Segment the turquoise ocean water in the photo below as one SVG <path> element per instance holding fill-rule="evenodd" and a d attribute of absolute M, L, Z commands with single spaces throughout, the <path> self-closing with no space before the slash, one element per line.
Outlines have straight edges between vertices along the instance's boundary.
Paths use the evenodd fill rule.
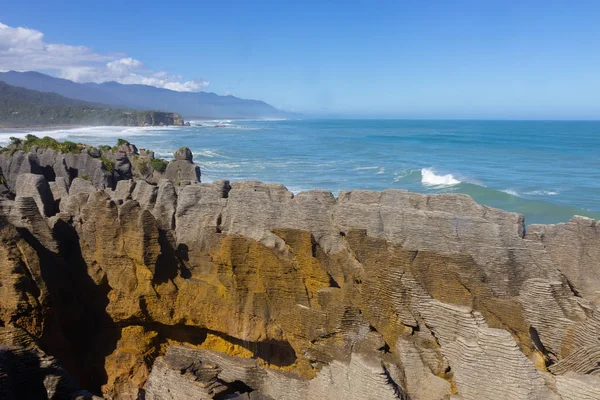
<path fill-rule="evenodd" d="M 203 181 L 252 179 L 282 183 L 295 192 L 313 189 L 327 189 L 335 193 L 347 189 L 364 189 L 377 190 L 395 188 L 424 193 L 465 193 L 480 203 L 525 214 L 526 223 L 551 223 L 567 221 L 575 214 L 600 219 L 600 122 L 516 121 L 324 120 L 234 121 L 191 121 L 202 126 L 158 128 L 97 127 L 34 133 L 93 144 L 114 144 L 117 138 L 125 138 L 140 147 L 154 150 L 159 155 L 168 159 L 179 146 L 189 146 L 201 168 Z M 11 133 L 1 133 L 0 142 L 6 143 Z"/>

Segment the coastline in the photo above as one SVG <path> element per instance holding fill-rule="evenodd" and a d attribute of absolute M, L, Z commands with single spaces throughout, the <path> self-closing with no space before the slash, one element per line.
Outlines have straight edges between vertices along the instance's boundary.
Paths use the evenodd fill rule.
<path fill-rule="evenodd" d="M 464 123 L 430 123 L 424 124 L 379 122 L 333 121 L 316 122 L 288 121 L 284 123 L 272 122 L 221 121 L 222 127 L 215 127 L 218 121 L 192 123 L 192 127 L 132 127 L 73 125 L 55 125 L 24 128 L 5 128 L 0 131 L 1 146 L 6 146 L 11 136 L 22 138 L 29 134 L 99 146 L 114 143 L 119 139 L 129 140 L 154 151 L 157 156 L 169 159 L 173 151 L 182 146 L 190 147 L 196 156 L 195 160 L 204 170 L 203 179 L 213 181 L 224 179 L 232 181 L 251 180 L 282 183 L 295 193 L 313 189 L 322 189 L 337 193 L 344 190 L 355 189 L 381 190 L 394 188 L 429 194 L 440 193 L 460 193 L 468 195 L 482 204 L 526 215 L 527 224 L 566 222 L 575 214 L 600 220 L 600 211 L 595 203 L 597 183 L 588 184 L 589 190 L 575 194 L 572 188 L 577 181 L 585 182 L 588 169 L 583 161 L 571 161 L 570 175 L 577 179 L 565 183 L 549 174 L 543 179 L 531 180 L 552 167 L 539 166 L 512 180 L 520 172 L 514 163 L 492 170 L 491 166 L 498 163 L 494 149 L 489 160 L 470 155 L 470 162 L 462 164 L 448 160 L 441 152 L 436 155 L 426 150 L 432 146 L 441 146 L 450 151 L 465 148 L 452 132 L 460 132 L 461 137 L 485 142 L 499 140 L 499 132 L 505 140 L 506 129 L 483 123 L 466 126 L 471 129 L 463 132 Z M 399 151 L 403 143 L 414 143 L 422 147 L 401 152 L 401 163 L 392 155 L 394 148 Z M 511 139 L 511 143 L 535 150 L 535 137 L 528 139 Z M 357 157 L 351 155 L 357 140 L 363 144 L 365 153 Z M 341 147 L 320 146 L 335 141 L 341 141 Z M 432 135 L 440 136 L 435 145 L 428 139 Z M 595 144 L 585 136 L 580 136 L 585 143 Z M 527 131 L 537 134 L 538 130 L 526 126 Z M 512 129 L 520 129 L 518 123 L 511 123 Z M 378 152 L 381 157 L 372 158 L 373 152 Z M 355 124 L 357 132 L 363 131 L 368 135 L 353 132 Z M 417 136 L 403 134 L 417 131 Z M 385 148 L 377 146 L 383 142 L 387 143 Z"/>
<path fill-rule="evenodd" d="M 0 133 L 22 133 L 35 132 L 55 130 L 64 130 L 77 129 L 90 127 L 94 127 L 96 126 L 84 125 L 50 125 L 48 126 L 42 126 L 20 127 L 10 127 L 0 126 Z"/>

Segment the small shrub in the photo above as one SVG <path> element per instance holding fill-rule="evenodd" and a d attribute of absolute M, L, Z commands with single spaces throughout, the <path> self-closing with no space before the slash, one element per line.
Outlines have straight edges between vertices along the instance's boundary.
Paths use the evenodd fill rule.
<path fill-rule="evenodd" d="M 138 171 L 141 173 L 139 174 L 146 175 L 148 172 L 148 166 L 146 162 L 141 162 L 137 165 L 138 167 Z"/>
<path fill-rule="evenodd" d="M 103 145 L 99 146 L 99 149 L 103 152 L 108 152 L 112 150 L 112 147 L 109 145 Z"/>
<path fill-rule="evenodd" d="M 105 157 L 101 157 L 100 159 L 102 163 L 102 167 L 106 170 L 112 173 L 114 171 L 115 165 L 114 161 L 111 160 Z"/>
<path fill-rule="evenodd" d="M 86 174 L 81 174 L 79 177 L 79 178 L 89 181 L 91 180 L 89 176 Z"/>
<path fill-rule="evenodd" d="M 130 144 L 128 141 L 120 138 L 117 141 L 117 146 L 127 145 Z"/>
<path fill-rule="evenodd" d="M 22 139 L 14 137 L 10 137 L 9 140 L 10 140 L 10 144 L 16 145 L 17 146 L 21 144 L 22 143 Z"/>
<path fill-rule="evenodd" d="M 167 166 L 168 163 L 162 159 L 158 158 L 155 158 L 151 160 L 151 165 L 154 170 L 162 173 L 163 172 L 166 170 Z"/>
<path fill-rule="evenodd" d="M 59 142 L 54 139 L 47 136 L 43 138 L 39 138 L 34 135 L 28 134 L 25 139 L 22 145 L 24 151 L 29 152 L 32 147 L 36 146 L 43 149 L 51 149 L 58 150 L 59 146 Z"/>
<path fill-rule="evenodd" d="M 41 149 L 51 149 L 58 152 L 65 153 L 80 153 L 81 151 L 82 145 L 69 141 L 60 142 L 55 139 L 48 136 L 41 138 L 31 134 L 27 134 L 25 140 L 13 138 L 12 144 L 29 153 L 32 147 L 36 146 Z"/>
<path fill-rule="evenodd" d="M 59 151 L 63 152 L 64 153 L 80 153 L 81 151 L 81 146 L 78 144 L 74 142 L 68 141 L 62 141 L 64 142 L 59 142 L 59 146 L 58 147 Z"/>

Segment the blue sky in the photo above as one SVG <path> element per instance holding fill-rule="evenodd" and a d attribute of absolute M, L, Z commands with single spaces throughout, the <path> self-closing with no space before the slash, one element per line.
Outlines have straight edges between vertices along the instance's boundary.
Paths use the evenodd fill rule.
<path fill-rule="evenodd" d="M 64 56 L 45 65 L 37 53 L 17 59 L 2 58 L 3 48 L 25 46 L 6 34 L 4 47 L 0 31 L 0 69 L 37 69 L 80 81 L 113 79 L 131 83 L 139 81 L 182 90 L 202 90 L 264 100 L 278 107 L 307 113 L 361 117 L 436 118 L 600 119 L 600 2 L 596 1 L 392 1 L 306 1 L 301 3 L 265 1 L 172 2 L 107 0 L 100 2 L 30 0 L 4 4 L 0 10 L 0 23 L 10 28 L 24 27 L 43 34 L 43 44 L 70 45 L 64 53 L 77 53 L 75 46 L 85 46 L 86 55 Z M 112 61 L 109 71 L 104 66 Z"/>

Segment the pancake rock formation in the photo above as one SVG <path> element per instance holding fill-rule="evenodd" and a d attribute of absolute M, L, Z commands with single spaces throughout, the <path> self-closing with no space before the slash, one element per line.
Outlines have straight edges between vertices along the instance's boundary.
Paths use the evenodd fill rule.
<path fill-rule="evenodd" d="M 340 192 L 337 198 L 327 191 L 310 191 L 294 195 L 283 186 L 252 181 L 201 183 L 189 149 L 180 149 L 161 174 L 130 169 L 135 157 L 150 157 L 129 144 L 112 153 L 116 168 L 111 172 L 97 166 L 96 158 L 29 149 L 0 157 L 0 167 L 6 187 L 0 206 L 0 398 L 213 399 L 600 399 L 600 228 L 598 222 L 578 216 L 563 224 L 525 227 L 523 216 L 476 204 L 468 195 L 422 195 L 400 190 Z M 74 169 L 95 177 L 90 181 L 66 172 Z"/>

